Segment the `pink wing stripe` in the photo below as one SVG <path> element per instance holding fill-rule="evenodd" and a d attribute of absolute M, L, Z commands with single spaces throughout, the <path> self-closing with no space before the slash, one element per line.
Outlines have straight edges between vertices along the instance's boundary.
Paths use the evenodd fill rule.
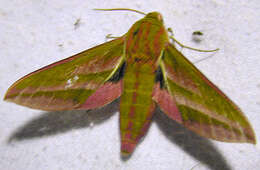
<path fill-rule="evenodd" d="M 180 112 L 179 112 L 175 101 L 173 97 L 169 94 L 167 90 L 164 90 L 160 88 L 160 84 L 158 83 L 157 83 L 154 88 L 153 95 L 153 99 L 159 106 L 162 111 L 170 118 L 178 122 L 178 123 L 182 123 L 182 118 Z"/>
<path fill-rule="evenodd" d="M 122 86 L 121 88 L 122 81 L 120 81 L 116 83 L 108 82 L 103 85 L 94 93 L 89 97 L 88 98 L 86 101 L 79 109 L 93 109 L 104 106 L 104 105 L 108 104 L 114 100 L 121 96 L 122 90 Z"/>

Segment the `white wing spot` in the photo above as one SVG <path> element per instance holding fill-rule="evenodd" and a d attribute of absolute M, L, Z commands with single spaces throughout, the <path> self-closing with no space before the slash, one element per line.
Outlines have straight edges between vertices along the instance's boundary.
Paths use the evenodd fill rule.
<path fill-rule="evenodd" d="M 73 84 L 71 79 L 67 80 L 67 82 L 65 88 L 66 89 L 72 86 Z"/>
<path fill-rule="evenodd" d="M 77 76 L 78 75 L 74 76 L 74 78 L 73 79 L 75 83 L 79 78 L 78 76 Z"/>
<path fill-rule="evenodd" d="M 80 78 L 76 75 L 77 76 L 75 76 L 72 78 L 68 79 L 66 85 L 65 84 L 65 89 L 67 89 L 73 86 L 75 82 Z"/>

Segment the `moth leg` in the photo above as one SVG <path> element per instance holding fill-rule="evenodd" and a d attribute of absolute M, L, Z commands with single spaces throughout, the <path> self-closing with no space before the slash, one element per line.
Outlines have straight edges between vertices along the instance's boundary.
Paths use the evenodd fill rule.
<path fill-rule="evenodd" d="M 195 48 L 190 47 L 185 45 L 181 43 L 177 40 L 175 38 L 173 34 L 173 30 L 170 28 L 167 29 L 167 30 L 171 35 L 168 37 L 174 42 L 175 42 L 183 48 L 185 48 L 196 51 L 203 52 L 214 52 L 219 50 L 219 48 L 212 50 L 203 50 Z"/>
<path fill-rule="evenodd" d="M 113 39 L 118 38 L 120 37 L 114 36 L 111 35 L 113 34 L 107 34 L 106 37 L 106 39 Z"/>
<path fill-rule="evenodd" d="M 169 38 L 176 42 L 178 44 L 183 48 L 185 48 L 196 51 L 203 52 L 214 52 L 219 50 L 219 48 L 212 50 L 203 50 L 195 48 L 194 48 L 184 45 L 178 41 L 172 36 L 169 36 Z"/>
<path fill-rule="evenodd" d="M 170 36 L 174 36 L 174 34 L 172 28 L 168 27 L 170 28 L 167 28 L 167 30 L 170 34 Z"/>

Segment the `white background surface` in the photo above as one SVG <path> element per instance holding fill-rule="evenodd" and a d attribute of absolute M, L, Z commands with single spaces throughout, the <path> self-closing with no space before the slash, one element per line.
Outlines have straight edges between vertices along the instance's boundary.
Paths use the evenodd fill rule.
<path fill-rule="evenodd" d="M 139 14 L 128 12 L 103 12 L 90 10 L 94 8 L 104 8 L 121 7 L 137 9 L 145 12 L 158 11 L 163 14 L 166 27 L 173 28 L 175 37 L 184 44 L 202 49 L 208 49 L 221 48 L 218 53 L 201 53 L 183 49 L 182 51 L 193 63 L 205 57 L 211 57 L 195 64 L 199 69 L 228 95 L 244 112 L 250 121 L 256 133 L 259 142 L 260 136 L 260 47 L 260 4 L 259 0 L 246 1 L 242 0 L 184 0 L 180 1 L 168 0 L 147 0 L 143 1 L 133 0 L 84 0 L 64 1 L 54 0 L 50 1 L 44 0 L 33 1 L 29 0 L 12 1 L 8 0 L 0 0 L 0 96 L 2 100 L 7 89 L 13 82 L 28 73 L 53 62 L 67 57 L 104 42 L 106 35 L 111 33 L 116 36 L 124 34 L 134 22 L 143 17 Z M 6 170 L 25 169 L 29 170 L 42 169 L 155 169 L 198 170 L 205 169 L 242 170 L 246 169 L 255 170 L 260 168 L 260 156 L 259 145 L 223 143 L 205 139 L 197 136 L 173 122 L 168 120 L 163 114 L 157 111 L 147 135 L 137 148 L 130 159 L 124 161 L 120 157 L 120 151 L 117 102 L 104 108 L 86 113 L 85 111 L 49 112 L 34 110 L 6 102 L 0 100 L 0 169 Z M 202 41 L 198 43 L 192 41 L 192 31 L 200 30 L 204 33 Z M 74 23 L 80 18 L 79 26 L 75 29 Z"/>

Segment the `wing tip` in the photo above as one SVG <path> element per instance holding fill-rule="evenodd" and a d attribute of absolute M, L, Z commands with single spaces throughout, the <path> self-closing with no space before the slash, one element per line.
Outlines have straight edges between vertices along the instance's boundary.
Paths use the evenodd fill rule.
<path fill-rule="evenodd" d="M 251 124 L 249 122 L 246 118 L 245 119 L 248 124 L 247 126 L 243 126 L 242 129 L 243 133 L 242 131 L 245 141 L 243 142 L 247 143 L 250 143 L 256 145 L 257 141 L 256 140 L 256 136 Z"/>
<path fill-rule="evenodd" d="M 14 102 L 15 98 L 19 95 L 20 91 L 21 90 L 16 89 L 16 86 L 19 80 L 17 81 L 10 86 L 7 90 L 4 96 L 3 100 L 6 101 L 10 102 Z"/>
<path fill-rule="evenodd" d="M 256 145 L 257 143 L 256 137 L 254 132 L 251 128 L 251 132 L 249 136 L 245 136 L 247 137 L 246 140 L 247 138 L 247 143 L 250 143 Z"/>
<path fill-rule="evenodd" d="M 11 97 L 10 87 L 5 94 L 3 100 L 9 102 L 13 102 L 12 98 Z"/>
<path fill-rule="evenodd" d="M 248 143 L 250 143 L 256 145 L 257 143 L 256 139 L 248 141 Z"/>
<path fill-rule="evenodd" d="M 8 96 L 7 92 L 4 96 L 3 100 L 6 101 L 8 101 Z"/>

